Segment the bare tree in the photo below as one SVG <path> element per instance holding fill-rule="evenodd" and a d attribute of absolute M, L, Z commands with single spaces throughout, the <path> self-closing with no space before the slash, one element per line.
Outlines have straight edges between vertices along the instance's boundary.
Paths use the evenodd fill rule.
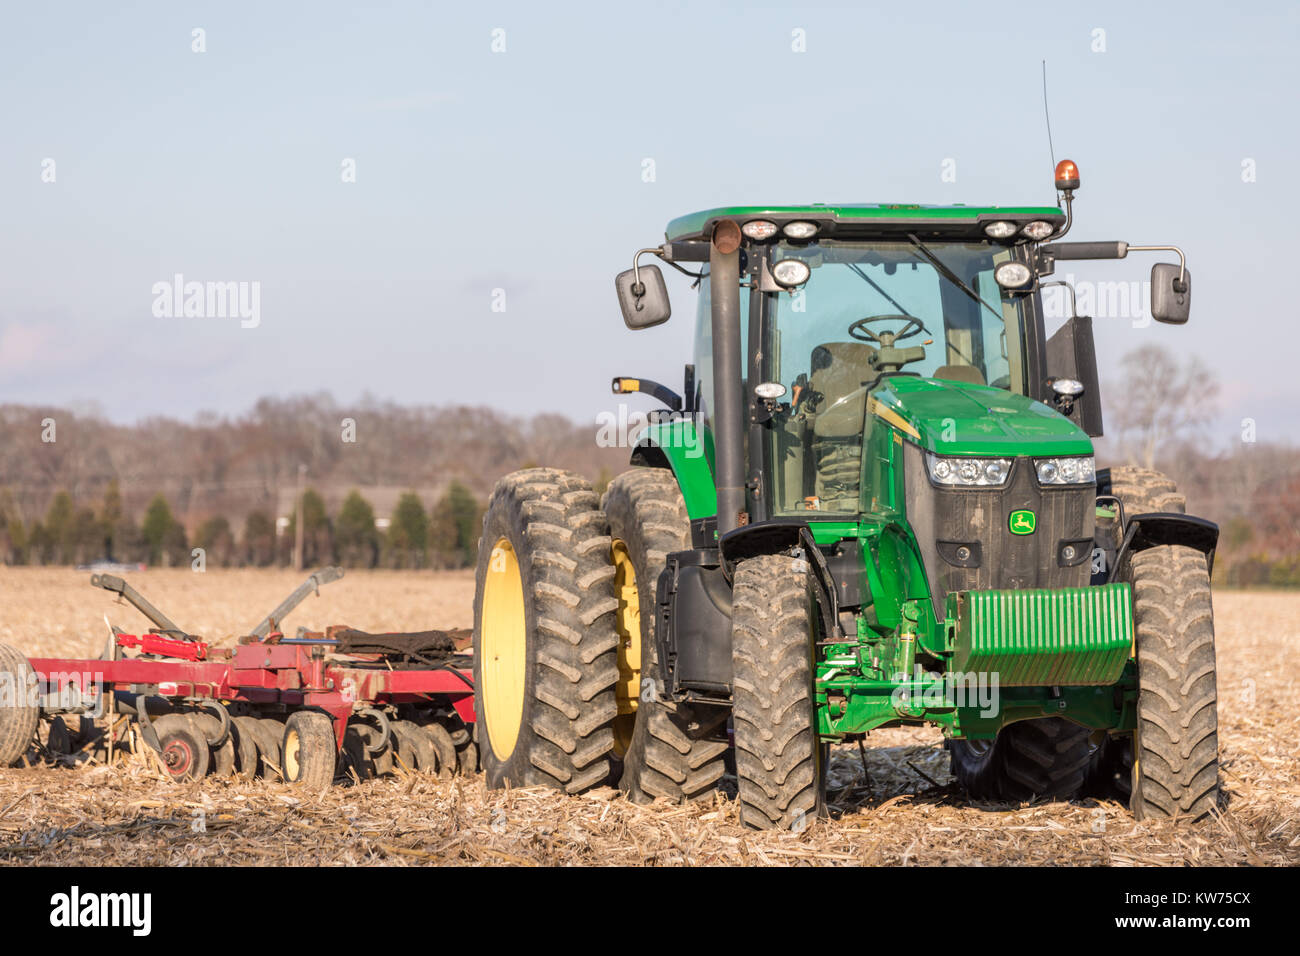
<path fill-rule="evenodd" d="M 1215 416 L 1220 387 L 1214 372 L 1193 355 L 1183 362 L 1161 345 L 1145 345 L 1126 354 L 1120 361 L 1121 381 L 1107 388 L 1108 416 L 1116 425 L 1122 453 L 1131 463 L 1153 468 L 1161 452 L 1188 438 Z"/>

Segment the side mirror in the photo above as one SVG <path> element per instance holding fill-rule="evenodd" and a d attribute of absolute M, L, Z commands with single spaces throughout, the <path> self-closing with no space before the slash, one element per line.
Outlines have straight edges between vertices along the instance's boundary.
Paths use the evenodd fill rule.
<path fill-rule="evenodd" d="M 671 314 L 669 298 L 661 270 L 656 265 L 646 265 L 617 274 L 615 281 L 619 304 L 625 323 L 629 329 L 636 330 L 652 327 L 667 321 Z"/>
<path fill-rule="evenodd" d="M 1189 320 L 1191 283 L 1190 272 L 1171 263 L 1158 263 L 1152 267 L 1150 282 L 1151 290 L 1151 315 L 1156 321 L 1173 324 L 1184 324 Z"/>

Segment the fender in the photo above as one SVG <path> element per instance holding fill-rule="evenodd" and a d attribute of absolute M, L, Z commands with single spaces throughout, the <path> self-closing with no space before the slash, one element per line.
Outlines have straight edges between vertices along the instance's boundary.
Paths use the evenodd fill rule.
<path fill-rule="evenodd" d="M 632 465 L 666 468 L 673 472 L 684 500 L 689 518 L 692 522 L 717 516 L 717 494 L 712 470 L 713 452 L 710 436 L 691 419 L 680 418 L 649 424 L 641 434 L 631 456 Z"/>
<path fill-rule="evenodd" d="M 1146 513 L 1132 516 L 1128 519 L 1126 533 L 1113 563 L 1110 581 L 1118 580 L 1118 574 L 1128 556 L 1139 551 L 1166 545 L 1181 545 L 1200 551 L 1206 555 L 1207 569 L 1212 575 L 1214 557 L 1219 533 L 1217 524 L 1206 519 L 1175 513 Z"/>
<path fill-rule="evenodd" d="M 808 562 L 825 635 L 832 640 L 844 640 L 844 634 L 839 622 L 838 588 L 824 555 L 818 546 L 806 521 L 798 518 L 775 518 L 764 521 L 745 525 L 723 534 L 718 543 L 723 570 L 729 582 L 733 579 L 736 562 L 759 555 L 781 553 L 798 547 Z"/>

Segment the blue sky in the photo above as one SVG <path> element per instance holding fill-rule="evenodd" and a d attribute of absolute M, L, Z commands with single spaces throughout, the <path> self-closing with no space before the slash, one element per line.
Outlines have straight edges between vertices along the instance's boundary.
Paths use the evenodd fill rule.
<path fill-rule="evenodd" d="M 410 403 L 485 403 L 519 414 L 554 410 L 588 422 L 610 405 L 609 376 L 632 372 L 676 384 L 690 351 L 692 302 L 685 283 L 670 279 L 676 314 L 667 326 L 634 335 L 619 320 L 612 281 L 638 247 L 657 244 L 670 217 L 724 203 L 897 201 L 1025 204 L 1054 202 L 1041 99 L 1040 60 L 1047 59 L 1056 156 L 1076 159 L 1083 173 L 1072 237 L 1182 244 L 1195 277 L 1192 323 L 1182 328 L 1097 319 L 1102 360 L 1154 340 L 1216 367 L 1225 389 L 1215 436 L 1230 441 L 1242 416 L 1256 418 L 1260 440 L 1300 440 L 1297 310 L 1286 285 L 1294 270 L 1297 57 L 1300 17 L 1294 4 L 1106 4 L 1048 5 L 428 4 L 10 4 L 0 27 L 0 402 L 96 404 L 112 419 L 245 410 L 257 396 L 329 389 L 345 403 L 365 394 Z M 157 318 L 151 288 L 179 273 L 192 280 L 260 282 L 261 324 L 249 330 L 232 318 Z M 1154 259 L 1136 255 L 1124 263 L 1070 264 L 1080 280 L 1144 280 Z M 728 91 L 726 110 L 709 109 L 709 85 Z M 341 182 L 344 160 L 356 160 L 356 182 Z M 206 52 L 192 52 L 193 29 L 203 28 Z M 55 182 L 42 182 L 43 160 L 55 160 Z M 506 311 L 492 311 L 494 289 L 505 289 Z M 807 52 L 792 51 L 793 31 L 802 29 Z M 941 180 L 946 159 L 955 160 L 956 181 Z M 505 52 L 492 52 L 495 29 L 504 30 Z M 654 182 L 643 181 L 644 159 L 654 160 Z"/>

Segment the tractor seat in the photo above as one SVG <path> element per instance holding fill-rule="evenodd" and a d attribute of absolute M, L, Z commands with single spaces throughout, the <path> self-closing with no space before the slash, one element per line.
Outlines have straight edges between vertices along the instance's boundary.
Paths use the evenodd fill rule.
<path fill-rule="evenodd" d="M 984 376 L 978 368 L 970 365 L 944 365 L 934 371 L 932 378 L 972 384 L 983 386 L 987 384 Z"/>
<path fill-rule="evenodd" d="M 876 347 L 864 342 L 835 342 L 821 344 L 812 350 L 809 386 L 823 397 L 817 408 L 817 416 L 812 429 L 817 438 L 861 438 L 864 420 L 866 396 L 864 383 L 877 377 L 872 362 L 878 353 Z"/>
<path fill-rule="evenodd" d="M 822 344 L 813 350 L 809 383 L 813 391 L 821 395 L 812 424 L 810 450 L 816 474 L 815 491 L 821 510 L 840 512 L 858 511 L 863 432 L 867 405 L 867 383 L 878 377 L 873 362 L 878 353 L 876 347 L 864 342 L 835 342 Z"/>

